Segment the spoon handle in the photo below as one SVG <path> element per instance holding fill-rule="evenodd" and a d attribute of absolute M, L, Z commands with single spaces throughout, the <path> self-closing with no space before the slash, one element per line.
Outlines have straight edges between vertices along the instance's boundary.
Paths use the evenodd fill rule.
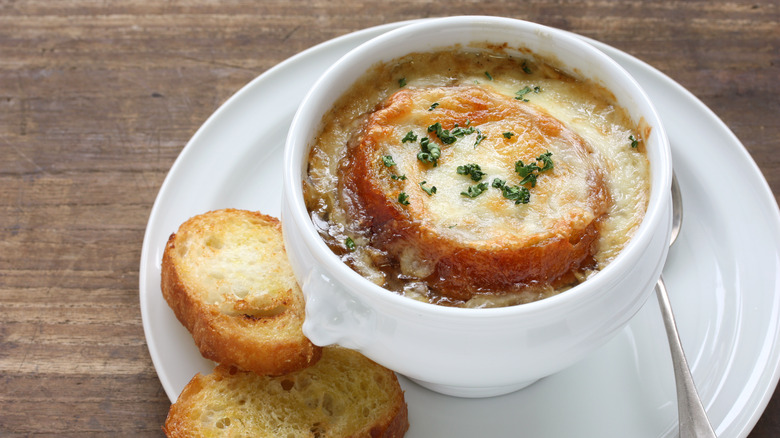
<path fill-rule="evenodd" d="M 689 369 L 677 330 L 676 324 L 665 284 L 661 276 L 656 285 L 656 290 L 670 346 L 675 378 L 678 401 L 679 429 L 679 438 L 717 438 L 708 420 L 706 412 L 701 402 Z"/>

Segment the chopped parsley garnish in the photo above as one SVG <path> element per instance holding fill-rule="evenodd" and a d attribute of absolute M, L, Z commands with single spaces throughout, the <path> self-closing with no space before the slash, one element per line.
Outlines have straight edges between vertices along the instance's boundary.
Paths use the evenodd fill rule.
<path fill-rule="evenodd" d="M 416 142 L 417 140 L 417 135 L 412 131 L 410 131 L 403 137 L 402 142 L 402 143 L 409 142 Z"/>
<path fill-rule="evenodd" d="M 523 61 L 521 67 L 523 71 L 527 74 L 532 74 L 532 72 L 528 65 L 526 61 Z"/>
<path fill-rule="evenodd" d="M 495 178 L 492 183 L 492 187 L 496 188 L 501 190 L 503 196 L 507 199 L 514 201 L 516 205 L 521 204 L 527 204 L 530 200 L 530 192 L 527 188 L 520 186 L 509 186 L 502 180 L 498 178 Z"/>
<path fill-rule="evenodd" d="M 432 111 L 433 110 L 437 107 L 439 106 L 439 104 L 438 102 L 434 102 L 428 109 L 428 111 Z"/>
<path fill-rule="evenodd" d="M 529 203 L 530 199 L 530 192 L 527 188 L 520 186 L 505 186 L 501 188 L 502 194 L 505 198 L 515 202 L 516 205 L 521 204 L 525 204 Z"/>
<path fill-rule="evenodd" d="M 500 189 L 501 188 L 505 185 L 506 182 L 505 181 L 500 179 L 501 178 L 494 178 L 492 182 L 492 187 Z"/>
<path fill-rule="evenodd" d="M 407 83 L 406 78 L 402 78 L 398 80 L 399 87 L 405 87 Z"/>
<path fill-rule="evenodd" d="M 535 93 L 539 93 L 542 89 L 538 86 L 534 86 L 532 89 L 530 86 L 527 86 L 522 89 L 516 92 L 517 97 L 516 95 L 515 99 L 525 101 L 523 102 L 528 102 L 530 101 L 524 97 L 531 92 Z"/>
<path fill-rule="evenodd" d="M 441 155 L 441 150 L 439 146 L 434 143 L 432 143 L 428 137 L 423 137 L 420 142 L 421 150 L 417 155 L 418 160 L 427 163 L 432 163 L 435 168 Z"/>
<path fill-rule="evenodd" d="M 451 134 L 457 137 L 462 137 L 466 135 L 469 135 L 476 131 L 474 127 L 472 127 L 462 128 L 456 125 L 451 131 Z"/>
<path fill-rule="evenodd" d="M 515 202 L 516 205 L 522 204 L 526 204 L 530 202 L 530 191 L 526 187 L 518 186 L 505 186 L 501 188 L 502 194 L 505 198 Z"/>
<path fill-rule="evenodd" d="M 489 72 L 485 71 L 484 73 L 487 78 L 492 81 L 493 79 L 492 75 Z"/>
<path fill-rule="evenodd" d="M 478 164 L 468 164 L 464 165 L 458 166 L 456 170 L 458 174 L 470 176 L 473 181 L 480 181 L 486 174 L 483 172 Z"/>
<path fill-rule="evenodd" d="M 537 174 L 533 172 L 539 168 L 535 163 L 524 164 L 522 160 L 518 160 L 515 164 L 515 170 L 522 179 L 521 184 L 531 183 L 532 187 L 535 186 Z"/>
<path fill-rule="evenodd" d="M 474 146 L 475 149 L 487 136 L 482 133 L 478 128 L 477 131 L 476 129 L 477 134 Z"/>
<path fill-rule="evenodd" d="M 461 195 L 471 198 L 475 198 L 487 190 L 488 186 L 488 182 L 483 182 L 478 184 L 474 185 L 468 187 L 467 191 L 461 192 Z"/>
<path fill-rule="evenodd" d="M 503 135 L 503 137 L 507 139 L 511 139 L 511 137 L 515 135 L 514 133 L 510 132 L 504 132 Z"/>
<path fill-rule="evenodd" d="M 344 242 L 347 249 L 347 250 L 351 252 L 356 250 L 356 245 L 352 238 L 351 237 L 347 237 Z"/>
<path fill-rule="evenodd" d="M 633 148 L 637 148 L 639 144 L 639 140 L 635 139 L 633 135 L 629 135 L 629 140 L 631 140 L 631 147 Z"/>
<path fill-rule="evenodd" d="M 552 156 L 552 152 L 547 152 L 537 157 L 537 160 L 543 162 L 543 166 L 539 169 L 539 173 L 547 171 L 553 168 L 554 164 L 551 157 Z"/>
<path fill-rule="evenodd" d="M 518 160 L 515 164 L 515 170 L 522 179 L 519 185 L 524 185 L 530 183 L 531 187 L 535 187 L 538 175 L 553 168 L 554 165 L 551 157 L 552 153 L 548 151 L 538 157 L 534 163 L 524 164 L 522 160 Z M 537 163 L 542 162 L 541 168 Z"/>
<path fill-rule="evenodd" d="M 427 193 L 430 196 L 436 193 L 437 189 L 435 186 L 431 186 L 430 188 L 426 188 L 424 185 L 428 182 L 427 181 L 423 181 L 419 184 L 421 188 L 421 189 Z"/>
<path fill-rule="evenodd" d="M 461 128 L 456 123 L 451 131 L 443 128 L 440 122 L 437 122 L 427 127 L 427 131 L 430 132 L 435 133 L 441 142 L 448 145 L 454 143 L 457 139 L 476 132 L 480 131 L 469 125 L 471 121 L 467 121 L 467 128 Z M 429 140 L 426 136 L 421 142 L 421 146 L 423 146 L 423 140 Z M 433 104 L 431 110 L 434 107 Z"/>
<path fill-rule="evenodd" d="M 525 101 L 523 102 L 528 102 L 528 100 L 524 96 L 529 93 L 533 91 L 529 86 L 527 86 L 522 89 L 516 92 L 517 97 L 516 95 L 515 99 Z"/>
<path fill-rule="evenodd" d="M 440 122 L 436 122 L 435 124 L 429 126 L 427 130 L 429 132 L 434 132 L 442 143 L 447 144 L 451 144 L 458 140 L 456 136 L 451 134 L 449 130 L 443 129 Z"/>
<path fill-rule="evenodd" d="M 409 197 L 405 192 L 401 192 L 398 196 L 398 202 L 403 205 L 409 205 Z"/>
<path fill-rule="evenodd" d="M 391 155 L 387 155 L 382 157 L 383 164 L 387 167 L 392 167 L 396 165 Z M 391 179 L 398 181 L 399 180 L 406 180 L 406 176 L 404 175 L 400 175 L 392 174 L 390 175 Z"/>

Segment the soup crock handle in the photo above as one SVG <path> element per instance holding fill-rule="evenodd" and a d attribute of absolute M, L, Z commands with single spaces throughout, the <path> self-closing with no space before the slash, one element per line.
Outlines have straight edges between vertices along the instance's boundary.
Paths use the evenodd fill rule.
<path fill-rule="evenodd" d="M 353 297 L 338 284 L 314 266 L 302 283 L 302 288 L 306 303 L 306 315 L 303 325 L 303 332 L 314 344 L 322 346 L 337 344 L 347 348 L 360 350 L 367 345 L 372 336 L 375 325 L 376 316 L 371 309 Z"/>

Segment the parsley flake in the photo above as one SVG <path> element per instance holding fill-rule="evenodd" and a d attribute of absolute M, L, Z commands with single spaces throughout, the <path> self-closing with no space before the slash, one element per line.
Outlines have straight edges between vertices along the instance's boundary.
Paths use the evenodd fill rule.
<path fill-rule="evenodd" d="M 446 144 L 450 144 L 454 143 L 457 139 L 457 137 L 451 134 L 449 130 L 444 129 L 439 121 L 434 124 L 429 126 L 427 129 L 428 132 L 434 132 L 442 143 Z"/>
<path fill-rule="evenodd" d="M 439 106 L 439 102 L 434 102 L 428 109 L 428 111 L 432 111 L 437 107 Z"/>
<path fill-rule="evenodd" d="M 631 147 L 633 148 L 637 148 L 639 144 L 639 140 L 635 139 L 633 135 L 629 135 L 629 140 L 631 140 Z"/>
<path fill-rule="evenodd" d="M 401 192 L 398 196 L 398 202 L 403 205 L 408 205 L 410 204 L 409 200 L 409 196 L 404 192 Z"/>
<path fill-rule="evenodd" d="M 387 167 L 392 167 L 396 165 L 391 155 L 387 155 L 382 157 L 383 164 Z"/>
<path fill-rule="evenodd" d="M 467 191 L 461 192 L 461 195 L 471 198 L 475 198 L 487 190 L 488 186 L 488 182 L 483 182 L 478 184 L 467 187 Z"/>
<path fill-rule="evenodd" d="M 516 92 L 515 94 L 517 95 L 514 99 L 525 101 L 523 102 L 528 102 L 529 100 L 524 97 L 527 94 L 532 92 L 533 90 L 528 86 L 527 86 L 522 89 Z"/>
<path fill-rule="evenodd" d="M 436 193 L 438 191 L 437 190 L 436 186 L 431 186 L 430 188 L 426 188 L 424 185 L 428 182 L 427 181 L 423 181 L 419 184 L 421 188 L 421 189 L 427 193 L 430 196 Z"/>
<path fill-rule="evenodd" d="M 410 142 L 416 142 L 417 140 L 417 136 L 413 131 L 409 131 L 403 138 L 401 141 L 403 142 L 401 143 Z"/>
<path fill-rule="evenodd" d="M 539 86 L 535 86 L 532 88 L 529 86 L 527 86 L 520 90 L 515 93 L 517 95 L 514 99 L 525 101 L 523 102 L 528 102 L 530 101 L 524 97 L 531 92 L 536 93 L 537 93 L 541 92 L 541 88 Z"/>
<path fill-rule="evenodd" d="M 511 139 L 511 137 L 515 135 L 513 132 L 504 132 L 503 135 L 503 137 L 507 139 Z"/>
<path fill-rule="evenodd" d="M 530 191 L 526 187 L 518 186 L 510 186 L 506 185 L 501 188 L 504 198 L 514 201 L 516 205 L 529 203 L 530 199 Z"/>
<path fill-rule="evenodd" d="M 470 176 L 473 181 L 480 181 L 486 174 L 483 172 L 478 164 L 468 164 L 462 165 L 457 167 L 456 171 L 458 174 Z"/>
<path fill-rule="evenodd" d="M 532 74 L 532 72 L 528 65 L 526 61 L 523 61 L 521 65 L 522 70 L 527 74 Z"/>
<path fill-rule="evenodd" d="M 551 156 L 552 156 L 552 152 L 547 151 L 547 152 L 537 157 L 537 161 L 541 161 L 544 165 L 539 169 L 539 173 L 547 171 L 553 168 L 554 166 Z"/>
<path fill-rule="evenodd" d="M 476 130 L 477 134 L 476 139 L 474 144 L 474 148 L 476 148 L 487 136 L 482 133 L 479 129 Z"/>
<path fill-rule="evenodd" d="M 536 161 L 525 165 L 522 160 L 518 160 L 515 164 L 515 170 L 522 179 L 519 185 L 531 184 L 531 187 L 535 187 L 537 180 L 539 174 L 552 169 L 554 166 L 551 156 L 553 154 L 549 151 L 537 157 Z M 537 163 L 542 162 L 541 168 Z"/>
<path fill-rule="evenodd" d="M 417 159 L 425 163 L 432 163 L 435 168 L 441 155 L 441 150 L 439 146 L 434 143 L 432 143 L 428 137 L 423 137 L 420 142 L 421 150 L 417 155 Z"/>
<path fill-rule="evenodd" d="M 405 87 L 407 83 L 406 78 L 402 78 L 398 80 L 399 87 Z"/>
<path fill-rule="evenodd" d="M 484 73 L 487 78 L 491 81 L 493 80 L 493 78 L 491 74 L 489 72 L 485 71 Z"/>
<path fill-rule="evenodd" d="M 403 181 L 407 179 L 408 178 L 404 175 L 398 175 L 392 174 L 391 177 L 391 179 L 398 181 Z"/>
<path fill-rule="evenodd" d="M 523 204 L 527 204 L 530 200 L 530 192 L 527 188 L 520 186 L 508 186 L 505 181 L 498 178 L 495 178 L 492 183 L 492 187 L 500 189 L 504 198 L 514 201 L 516 205 Z"/>
<path fill-rule="evenodd" d="M 521 184 L 531 183 L 533 188 L 536 183 L 536 179 L 537 175 L 533 172 L 538 168 L 535 163 L 524 164 L 522 160 L 518 160 L 515 164 L 515 171 L 522 179 Z"/>
<path fill-rule="evenodd" d="M 451 131 L 451 134 L 457 137 L 462 137 L 466 135 L 469 135 L 475 132 L 475 128 L 470 126 L 464 129 L 456 125 Z"/>
<path fill-rule="evenodd" d="M 346 247 L 348 251 L 352 252 L 356 250 L 356 245 L 352 238 L 351 237 L 347 237 L 344 242 Z"/>

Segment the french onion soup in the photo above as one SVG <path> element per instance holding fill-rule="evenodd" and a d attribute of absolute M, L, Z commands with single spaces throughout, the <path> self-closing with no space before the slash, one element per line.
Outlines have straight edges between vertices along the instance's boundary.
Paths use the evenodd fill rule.
<path fill-rule="evenodd" d="M 456 47 L 429 53 L 416 53 L 376 65 L 347 90 L 325 116 L 312 146 L 302 191 L 312 220 L 327 244 L 346 264 L 372 282 L 410 298 L 448 306 L 491 307 L 520 304 L 548 297 L 573 287 L 606 266 L 628 242 L 644 216 L 650 192 L 650 171 L 642 140 L 650 134 L 641 121 L 633 122 L 605 88 L 557 68 L 555 61 L 501 47 Z"/>

